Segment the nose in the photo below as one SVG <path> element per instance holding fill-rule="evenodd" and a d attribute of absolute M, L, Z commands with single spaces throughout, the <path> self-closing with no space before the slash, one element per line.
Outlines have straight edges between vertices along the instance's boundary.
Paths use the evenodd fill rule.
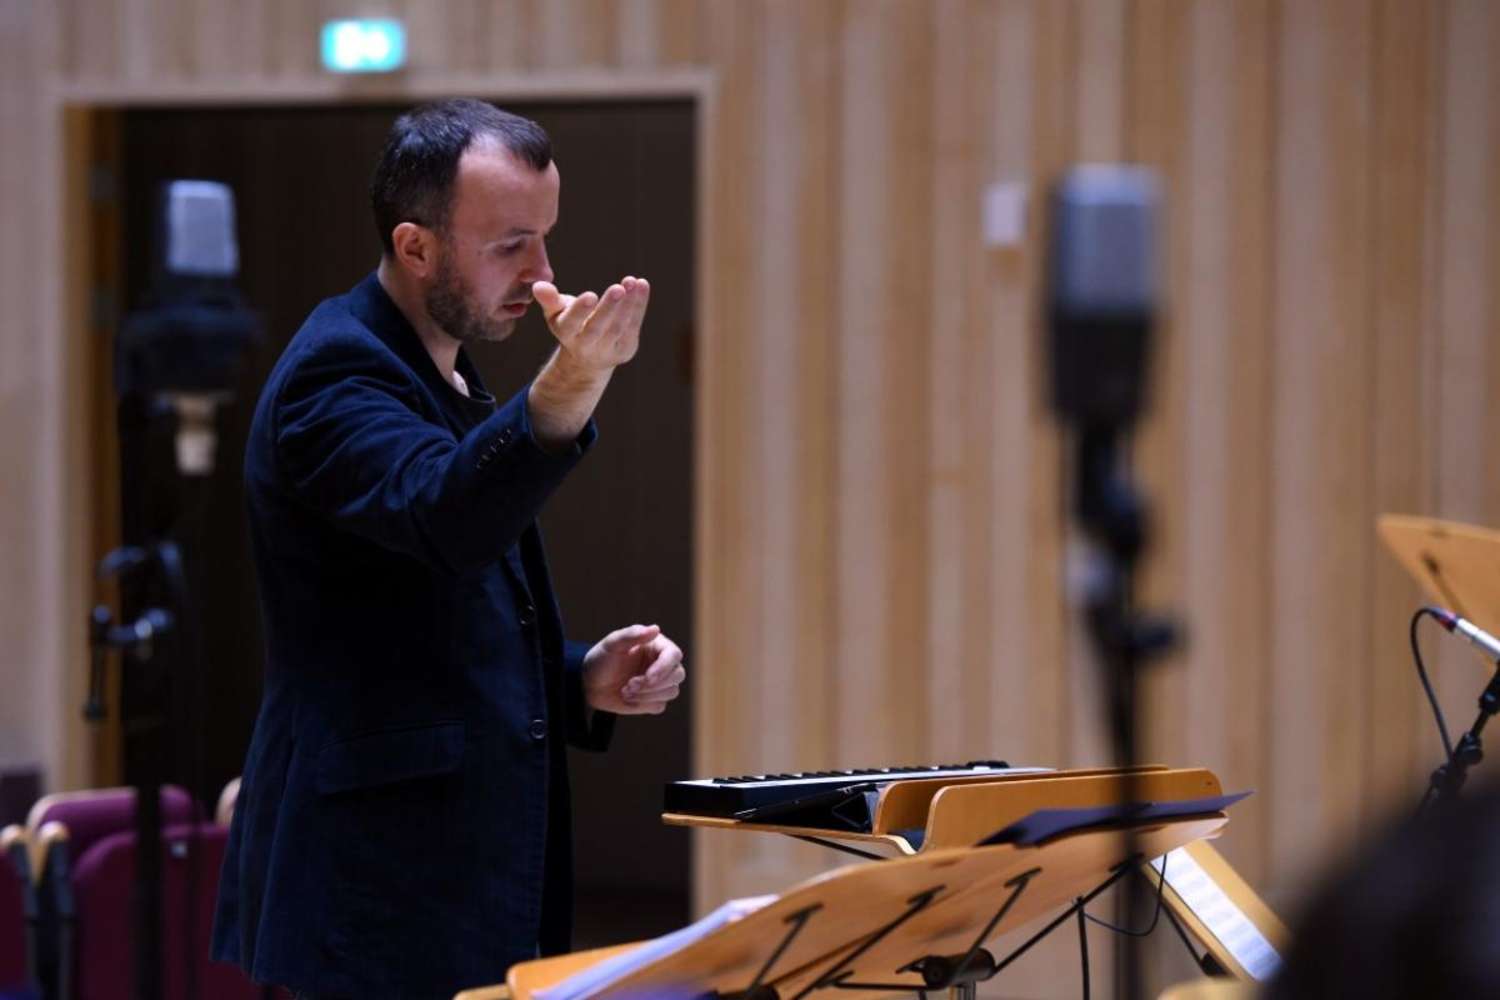
<path fill-rule="evenodd" d="M 551 282 L 555 276 L 550 264 L 545 243 L 538 239 L 536 243 L 536 250 L 528 262 L 528 266 L 523 278 L 527 283 L 539 281 Z"/>

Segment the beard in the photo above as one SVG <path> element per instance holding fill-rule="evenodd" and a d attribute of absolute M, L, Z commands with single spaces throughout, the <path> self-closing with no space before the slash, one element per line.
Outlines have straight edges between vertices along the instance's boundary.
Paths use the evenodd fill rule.
<path fill-rule="evenodd" d="M 424 304 L 429 316 L 446 334 L 463 343 L 504 341 L 514 330 L 517 322 L 514 318 L 498 318 L 487 313 L 477 300 L 468 284 L 451 264 L 452 250 L 445 248 L 440 258 L 434 283 L 425 293 Z"/>

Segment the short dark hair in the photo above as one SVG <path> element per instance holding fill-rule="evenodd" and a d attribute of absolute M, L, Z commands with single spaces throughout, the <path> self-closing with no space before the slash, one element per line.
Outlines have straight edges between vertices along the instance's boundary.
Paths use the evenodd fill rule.
<path fill-rule="evenodd" d="M 551 163 L 552 154 L 549 136 L 537 123 L 479 100 L 464 98 L 439 101 L 419 106 L 397 118 L 373 174 L 369 193 L 375 222 L 385 253 L 394 254 L 392 231 L 400 223 L 410 221 L 441 232 L 445 230 L 451 213 L 454 183 L 460 157 L 476 140 L 492 139 L 540 172 Z"/>

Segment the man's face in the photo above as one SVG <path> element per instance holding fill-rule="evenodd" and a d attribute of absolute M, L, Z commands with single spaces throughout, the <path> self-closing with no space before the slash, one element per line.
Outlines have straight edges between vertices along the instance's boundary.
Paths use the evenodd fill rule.
<path fill-rule="evenodd" d="M 459 161 L 447 233 L 440 233 L 437 268 L 424 300 L 429 315 L 448 334 L 461 342 L 500 341 L 509 336 L 531 302 L 531 283 L 553 279 L 544 240 L 557 221 L 560 182 L 555 163 L 539 172 L 497 144 L 483 140 L 467 149 Z"/>

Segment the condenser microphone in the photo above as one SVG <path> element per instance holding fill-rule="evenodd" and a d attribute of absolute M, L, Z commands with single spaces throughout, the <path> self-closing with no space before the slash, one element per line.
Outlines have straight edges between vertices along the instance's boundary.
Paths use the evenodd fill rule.
<path fill-rule="evenodd" d="M 1135 165 L 1082 165 L 1067 172 L 1054 190 L 1048 295 L 1052 404 L 1060 419 L 1078 426 L 1129 427 L 1144 410 L 1151 337 L 1161 298 L 1158 253 L 1159 185 L 1152 171 Z"/>
<path fill-rule="evenodd" d="M 1467 620 L 1445 609 L 1435 606 L 1429 606 L 1429 610 L 1437 621 L 1449 632 L 1461 636 L 1483 652 L 1487 658 L 1500 663 L 1500 640 Z"/>
<path fill-rule="evenodd" d="M 116 380 L 120 393 L 141 392 L 170 405 L 177 415 L 176 452 L 178 468 L 183 474 L 201 476 L 213 472 L 216 440 L 214 411 L 231 398 L 246 354 L 259 338 L 259 319 L 244 306 L 234 284 L 239 268 L 233 191 L 215 180 L 171 180 L 161 187 L 157 203 L 152 287 L 147 305 L 127 318 L 118 345 Z"/>

